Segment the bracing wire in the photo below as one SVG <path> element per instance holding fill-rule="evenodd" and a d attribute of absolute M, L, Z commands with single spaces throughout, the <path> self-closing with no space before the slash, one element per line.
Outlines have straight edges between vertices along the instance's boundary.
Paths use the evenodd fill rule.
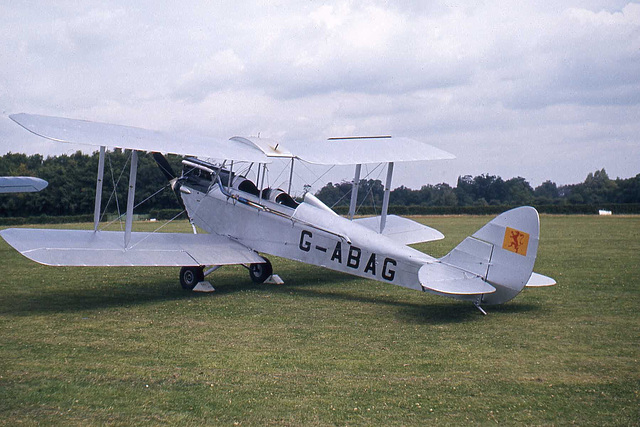
<path fill-rule="evenodd" d="M 118 177 L 117 181 L 114 179 L 113 168 L 109 152 L 107 157 L 109 162 L 110 173 L 113 187 L 113 189 L 102 213 L 100 219 L 101 221 L 104 216 L 111 200 L 115 195 L 115 200 L 117 209 L 118 217 L 112 221 L 101 227 L 101 231 L 102 230 L 116 221 L 121 219 L 123 215 L 120 210 L 119 203 L 117 195 L 117 187 L 128 164 L 131 158 L 131 153 L 125 162 L 119 176 Z M 122 232 L 122 221 L 120 221 L 120 228 Z"/>
<path fill-rule="evenodd" d="M 331 207 L 333 209 L 339 203 L 349 195 L 353 192 L 353 186 L 351 186 L 349 190 L 338 199 Z M 375 170 L 379 168 L 382 164 L 382 162 L 371 171 L 367 173 L 364 177 L 359 180 L 361 181 L 366 180 L 369 176 L 375 172 Z M 363 199 L 363 203 L 365 202 L 367 197 L 372 190 L 372 187 L 370 187 L 367 193 Z M 377 178 L 381 175 L 382 169 L 381 169 L 376 178 Z M 365 165 L 365 168 L 367 168 L 367 165 Z M 375 204 L 374 206 L 374 211 L 375 209 Z M 358 208 L 357 206 L 356 213 Z M 362 205 L 361 203 L 360 208 Z"/>
<path fill-rule="evenodd" d="M 374 212 L 374 214 L 376 213 L 375 198 L 372 192 L 373 190 L 373 186 L 370 186 L 367 193 L 363 199 L 363 201 L 360 205 L 356 207 L 356 211 L 355 214 L 357 214 L 359 210 L 364 204 L 366 200 L 370 193 L 371 195 L 371 199 Z M 383 164 L 384 163 L 379 163 L 372 171 L 367 173 L 364 178 L 365 179 L 369 176 L 374 173 L 376 169 L 380 169 L 377 176 L 376 175 L 376 179 L 378 179 L 382 173 L 383 169 L 383 168 L 380 168 Z"/>
<path fill-rule="evenodd" d="M 287 171 L 288 169 L 288 167 L 283 167 L 278 175 L 274 180 L 273 182 L 278 182 L 278 181 L 286 169 Z M 287 162 L 287 166 L 294 160 L 292 159 L 291 158 L 291 162 Z"/>
<path fill-rule="evenodd" d="M 118 214 L 117 218 L 103 225 L 99 230 L 103 230 L 112 224 L 116 221 L 120 221 L 120 227 L 122 232 L 122 222 L 121 220 L 125 213 L 121 213 L 119 206 L 117 195 L 117 187 L 123 174 L 126 169 L 127 164 L 130 164 L 131 156 L 130 154 L 121 171 L 117 181 L 114 180 L 113 169 L 110 156 L 108 156 L 113 186 L 113 190 L 102 214 L 101 219 L 104 215 L 112 198 L 115 196 Z M 134 210 L 171 186 L 171 183 L 163 186 L 158 190 L 143 200 L 134 205 Z M 176 215 L 154 230 L 152 233 L 156 232 L 163 228 L 187 211 L 183 210 Z"/>

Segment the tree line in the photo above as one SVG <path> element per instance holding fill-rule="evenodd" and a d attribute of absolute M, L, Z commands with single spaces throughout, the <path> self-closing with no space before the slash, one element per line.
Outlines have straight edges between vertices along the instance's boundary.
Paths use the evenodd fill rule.
<path fill-rule="evenodd" d="M 505 180 L 498 176 L 486 174 L 475 176 L 467 175 L 458 177 L 456 188 L 445 183 L 423 185 L 420 189 L 415 190 L 402 186 L 390 191 L 390 206 L 447 206 L 452 207 L 481 206 L 556 205 L 599 205 L 640 203 L 640 174 L 628 179 L 611 179 L 603 169 L 589 174 L 583 183 L 559 186 L 549 180 L 534 188 L 524 178 L 518 177 Z M 352 182 L 328 183 L 316 194 L 323 202 L 333 207 L 349 206 Z M 358 194 L 358 205 L 381 206 L 384 193 L 382 181 L 369 179 L 360 182 Z"/>
<path fill-rule="evenodd" d="M 53 216 L 75 216 L 93 213 L 94 209 L 99 153 L 95 152 L 89 156 L 79 151 L 70 155 L 66 154 L 44 158 L 38 154 L 28 156 L 24 154 L 8 153 L 0 158 L 0 176 L 35 176 L 48 181 L 49 185 L 45 190 L 37 193 L 12 193 L 0 195 L 0 216 L 9 217 L 19 217 L 44 215 Z M 159 169 L 151 155 L 140 155 L 138 161 L 138 172 L 136 182 L 136 204 L 150 197 L 148 201 L 140 205 L 136 212 L 146 213 L 153 209 L 172 209 L 178 207 L 175 194 L 168 186 L 167 180 Z M 103 207 L 108 205 L 108 212 L 125 212 L 129 174 L 130 152 L 116 149 L 105 155 L 105 163 L 102 198 Z M 179 172 L 182 168 L 181 157 L 170 155 L 166 157 L 174 170 Z M 114 183 L 118 191 L 113 193 Z M 151 196 L 164 188 L 157 195 Z"/>
<path fill-rule="evenodd" d="M 628 179 L 611 179 L 603 169 L 589 174 L 583 183 L 559 186 L 549 180 L 534 188 L 522 177 L 507 179 L 487 174 L 477 176 L 465 175 L 458 178 L 456 187 L 452 187 L 446 183 L 424 185 L 416 190 L 401 186 L 390 192 L 390 205 L 397 207 L 415 206 L 430 207 L 447 207 L 486 206 L 636 204 L 640 203 L 640 174 Z M 91 214 L 94 208 L 96 175 L 98 163 L 98 152 L 89 155 L 79 152 L 69 155 L 48 156 L 10 153 L 0 156 L 0 176 L 35 176 L 49 181 L 49 187 L 38 193 L 18 193 L 0 195 L 0 217 L 51 216 L 67 216 Z M 135 210 L 141 213 L 179 208 L 174 194 L 168 187 L 167 181 L 150 155 L 141 155 L 139 159 L 136 189 L 136 203 L 148 199 Z M 126 190 L 128 186 L 130 153 L 117 149 L 109 152 L 106 158 L 102 199 L 104 207 L 108 202 L 110 212 L 123 212 L 126 208 Z M 326 204 L 340 211 L 350 204 L 351 182 L 333 183 L 329 182 L 315 194 Z M 360 181 L 358 196 L 358 205 L 379 210 L 382 203 L 384 188 L 380 180 L 369 179 Z M 182 157 L 169 155 L 167 159 L 175 171 L 180 171 Z M 114 183 L 119 190 L 114 194 Z"/>

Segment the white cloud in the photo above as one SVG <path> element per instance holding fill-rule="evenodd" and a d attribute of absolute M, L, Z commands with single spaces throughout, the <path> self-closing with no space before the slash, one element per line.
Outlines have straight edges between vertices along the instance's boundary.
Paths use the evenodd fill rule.
<path fill-rule="evenodd" d="M 217 136 L 260 133 L 287 141 L 310 141 L 332 135 L 387 133 L 415 137 L 455 153 L 460 158 L 443 166 L 433 164 L 426 176 L 408 166 L 404 179 L 411 185 L 444 180 L 454 182 L 457 175 L 470 173 L 517 174 L 539 183 L 548 178 L 563 183 L 580 181 L 593 169 L 605 167 L 611 175 L 629 176 L 638 173 L 640 123 L 640 4 L 575 0 L 555 3 L 543 2 L 459 4 L 448 2 L 393 2 L 375 1 L 219 3 L 201 2 L 179 7 L 169 2 L 46 3 L 37 5 L 8 3 L 0 6 L 0 96 L 4 113 L 23 111 L 82 118 L 176 131 L 191 129 Z M 29 151 L 34 139 L 20 139 L 7 119 L 0 123 L 1 151 Z"/>
<path fill-rule="evenodd" d="M 226 87 L 237 87 L 239 83 L 242 79 L 245 66 L 241 58 L 240 59 L 233 49 L 224 49 L 194 64 L 192 68 L 178 79 L 177 86 L 177 94 L 200 102 L 208 93 L 223 89 Z"/>

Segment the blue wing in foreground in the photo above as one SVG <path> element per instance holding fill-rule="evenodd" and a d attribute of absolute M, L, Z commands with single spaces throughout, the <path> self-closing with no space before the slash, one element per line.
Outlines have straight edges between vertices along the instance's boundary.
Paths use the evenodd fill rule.
<path fill-rule="evenodd" d="M 8 193 L 31 192 L 39 192 L 48 186 L 48 182 L 42 179 L 33 177 L 13 176 L 4 176 L 0 178 L 0 193 Z"/>

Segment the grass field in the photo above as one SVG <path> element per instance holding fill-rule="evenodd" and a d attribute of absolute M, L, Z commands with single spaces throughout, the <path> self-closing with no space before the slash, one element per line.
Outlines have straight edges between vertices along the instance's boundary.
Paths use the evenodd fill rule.
<path fill-rule="evenodd" d="M 206 425 L 420 425 L 425 424 L 640 425 L 640 217 L 542 216 L 542 241 L 535 271 L 556 278 L 556 287 L 526 290 L 508 305 L 486 307 L 490 313 L 485 318 L 472 305 L 279 259 L 272 259 L 275 271 L 287 282 L 283 285 L 253 285 L 242 267 L 224 267 L 209 277 L 218 291 L 205 295 L 183 292 L 177 282 L 178 268 L 57 268 L 40 266 L 19 255 L 0 238 L 0 424 L 111 425 L 159 424 Z M 422 244 L 418 248 L 440 257 L 491 218 L 485 217 L 428 217 L 419 219 L 447 235 L 444 241 Z M 184 221 L 170 226 L 189 231 Z"/>

